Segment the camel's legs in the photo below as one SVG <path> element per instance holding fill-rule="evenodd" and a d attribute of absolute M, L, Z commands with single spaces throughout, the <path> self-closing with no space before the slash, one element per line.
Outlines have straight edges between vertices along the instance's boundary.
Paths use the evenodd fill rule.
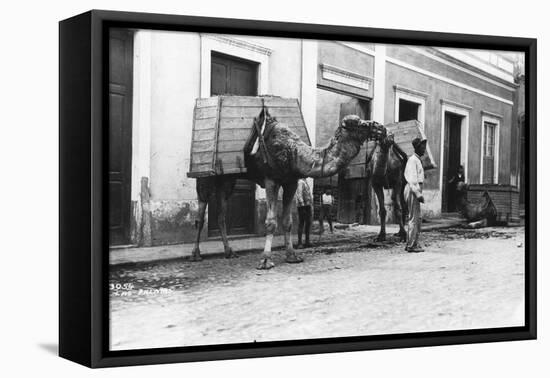
<path fill-rule="evenodd" d="M 399 225 L 399 231 L 397 235 L 400 239 L 400 241 L 406 241 L 406 232 L 404 228 L 404 223 L 402 213 L 403 215 L 403 209 L 401 199 L 402 188 L 401 187 L 402 183 L 396 183 L 393 188 L 391 197 L 393 206 L 393 210 L 394 216 Z"/>
<path fill-rule="evenodd" d="M 386 211 L 384 201 L 384 195 L 383 186 L 378 184 L 373 184 L 373 189 L 375 192 L 378 201 L 379 207 L 379 214 L 381 229 L 380 227 L 380 232 L 375 241 L 386 241 Z"/>
<path fill-rule="evenodd" d="M 207 206 L 207 201 L 199 200 L 198 217 L 195 224 L 197 229 L 196 238 L 194 247 L 192 251 L 191 261 L 198 261 L 202 260 L 200 253 L 199 242 L 200 244 L 200 237 L 204 224 L 205 213 Z"/>
<path fill-rule="evenodd" d="M 299 263 L 303 261 L 302 257 L 297 256 L 295 252 L 293 247 L 291 234 L 292 224 L 292 220 L 291 209 L 293 201 L 294 196 L 297 188 L 297 182 L 293 182 L 283 186 L 283 227 L 286 251 L 286 261 L 289 263 Z"/>
<path fill-rule="evenodd" d="M 264 250 L 262 254 L 262 258 L 258 269 L 271 269 L 274 265 L 271 259 L 271 248 L 273 237 L 277 227 L 276 206 L 278 197 L 279 185 L 272 180 L 265 178 L 265 184 L 266 194 L 267 214 L 265 223 L 266 233 L 266 240 Z"/>
<path fill-rule="evenodd" d="M 230 258 L 238 257 L 233 251 L 228 242 L 226 221 L 227 205 L 228 200 L 232 191 L 232 186 L 230 182 L 225 184 L 218 188 L 216 192 L 216 197 L 218 212 L 218 224 L 224 247 L 225 257 Z"/>

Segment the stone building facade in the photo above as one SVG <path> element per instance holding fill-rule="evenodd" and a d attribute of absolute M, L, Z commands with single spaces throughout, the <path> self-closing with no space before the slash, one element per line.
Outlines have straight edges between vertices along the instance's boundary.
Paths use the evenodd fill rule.
<path fill-rule="evenodd" d="M 317 109 L 317 144 L 321 145 L 329 139 L 330 132 L 320 120 L 340 117 L 352 111 L 385 124 L 413 119 L 420 121 L 437 165 L 436 169 L 426 171 L 424 216 L 431 217 L 454 211 L 450 190 L 446 185 L 459 165 L 463 165 L 467 182 L 478 184 L 492 183 L 517 187 L 519 183 L 520 169 L 516 102 L 522 102 L 524 96 L 514 78 L 514 70 L 522 60 L 522 56 L 510 53 L 411 46 L 337 42 L 319 42 L 318 103 L 324 105 Z M 338 195 L 337 218 L 343 222 L 362 222 L 367 217 L 362 214 L 362 201 L 368 201 L 371 211 L 367 220 L 376 224 L 377 205 L 365 186 L 364 171 L 353 169 L 329 180 L 319 181 L 318 192 L 329 184 Z M 336 82 L 326 80 L 328 72 L 339 72 L 342 79 Z M 364 163 L 366 150 L 356 158 L 355 163 Z M 386 207 L 392 206 L 388 192 Z M 387 216 L 391 221 L 391 210 Z"/>
<path fill-rule="evenodd" d="M 415 118 L 421 122 L 438 167 L 427 174 L 425 214 L 434 217 L 446 211 L 445 182 L 454 164 L 464 164 L 468 183 L 492 182 L 517 186 L 520 174 L 518 133 L 515 103 L 518 85 L 514 81 L 513 69 L 516 57 L 506 54 L 405 46 L 207 34 L 145 30 L 113 30 L 110 40 L 110 161 L 109 176 L 111 245 L 154 245 L 189 242 L 194 239 L 197 202 L 194 179 L 188 177 L 194 103 L 196 98 L 220 94 L 259 95 L 268 94 L 299 99 L 311 142 L 320 147 L 330 139 L 343 116 L 352 113 L 384 123 Z M 328 185 L 335 189 L 338 201 L 337 216 L 341 222 L 351 223 L 362 219 L 355 211 L 362 201 L 366 201 L 363 172 L 358 168 L 327 180 L 309 181 L 317 192 Z M 230 209 L 233 213 L 244 212 L 253 215 L 233 219 L 233 233 L 262 234 L 265 215 L 265 192 L 254 184 L 241 179 Z M 216 222 L 209 222 L 204 237 L 217 236 Z M 366 146 L 356 159 L 356 163 L 365 160 Z M 215 219 L 215 209 L 211 209 L 207 217 Z"/>

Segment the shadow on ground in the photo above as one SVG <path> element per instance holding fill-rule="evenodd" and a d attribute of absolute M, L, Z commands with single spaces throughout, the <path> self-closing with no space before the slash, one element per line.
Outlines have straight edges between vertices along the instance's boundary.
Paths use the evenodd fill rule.
<path fill-rule="evenodd" d="M 51 354 L 58 355 L 59 348 L 57 343 L 41 343 L 37 345 L 39 346 L 38 347 Z"/>

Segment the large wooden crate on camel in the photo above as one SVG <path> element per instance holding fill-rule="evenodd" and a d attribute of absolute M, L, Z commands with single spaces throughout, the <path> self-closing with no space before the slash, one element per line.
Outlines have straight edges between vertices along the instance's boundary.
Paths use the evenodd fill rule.
<path fill-rule="evenodd" d="M 286 125 L 306 143 L 311 145 L 298 100 L 293 98 L 285 98 L 273 96 L 261 96 L 257 97 L 245 96 L 213 96 L 215 97 L 197 99 L 195 104 L 191 147 L 190 168 L 187 175 L 194 178 L 217 175 L 236 174 L 243 174 L 247 172 L 244 155 L 244 147 L 251 136 L 254 128 L 254 118 L 259 116 L 264 105 L 271 116 L 275 117 L 280 123 Z"/>
<path fill-rule="evenodd" d="M 407 156 L 411 156 L 415 152 L 411 141 L 418 136 L 426 140 L 426 136 L 420 122 L 416 120 L 410 120 L 408 121 L 399 122 L 386 125 L 387 130 L 393 134 L 395 143 L 405 152 Z M 437 165 L 433 157 L 429 142 L 427 145 L 426 152 L 421 159 L 424 169 L 428 170 L 437 168 Z"/>

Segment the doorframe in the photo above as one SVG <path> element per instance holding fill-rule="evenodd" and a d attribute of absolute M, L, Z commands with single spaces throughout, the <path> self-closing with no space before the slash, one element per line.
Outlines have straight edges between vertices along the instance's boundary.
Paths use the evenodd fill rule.
<path fill-rule="evenodd" d="M 359 105 L 362 101 L 367 108 L 365 119 L 372 119 L 373 108 L 373 99 L 359 96 L 354 93 L 334 90 L 328 87 L 320 87 L 319 90 L 324 90 L 347 96 L 352 99 L 346 103 L 348 103 L 355 99 Z M 366 225 L 368 220 L 370 220 L 370 216 L 371 208 L 370 203 L 372 189 L 371 189 L 370 180 L 366 180 L 362 191 L 360 194 L 365 197 L 363 200 L 363 205 L 361 209 L 361 224 L 363 221 Z M 339 188 L 343 185 L 345 181 L 357 180 L 361 180 L 365 181 L 366 177 L 356 177 L 346 178 L 346 169 L 338 175 L 337 189 L 338 187 L 338 203 L 336 210 L 335 219 L 339 222 L 341 213 L 344 209 L 344 202 L 342 199 L 342 192 Z M 365 156 L 368 156 L 367 143 L 365 143 L 360 147 L 365 149 Z M 345 103 L 340 103 L 340 117 L 342 117 L 342 105 Z M 355 223 L 355 217 L 354 217 L 351 223 Z"/>
<path fill-rule="evenodd" d="M 258 186 L 252 181 L 245 178 L 238 178 L 231 197 L 231 201 L 228 201 L 227 226 L 228 235 L 247 235 L 255 233 L 256 229 L 256 219 L 257 210 L 256 205 Z M 207 60 L 203 55 L 201 59 L 201 93 L 207 90 L 209 96 L 212 95 L 211 89 L 212 83 L 213 60 L 219 57 L 220 61 L 229 66 L 236 63 L 245 65 L 251 68 L 253 80 L 256 80 L 255 86 L 247 88 L 253 90 L 255 94 L 248 95 L 258 95 L 261 87 L 261 70 L 266 68 L 266 64 L 260 61 L 252 59 L 249 53 L 243 54 L 239 51 L 229 51 L 223 48 L 215 48 L 214 44 L 221 41 L 215 40 L 213 44 L 208 38 L 207 40 L 209 45 L 205 46 L 201 38 L 201 54 L 207 55 Z M 232 201 L 237 201 L 237 195 L 239 184 L 239 179 L 247 179 L 245 181 L 250 184 L 250 190 L 247 188 L 240 192 L 245 196 L 245 202 L 237 203 L 237 207 L 248 209 L 249 199 L 251 200 L 250 207 L 251 215 L 244 217 L 244 226 L 240 232 L 235 233 L 237 229 L 236 224 L 232 224 L 230 213 Z M 220 209 L 215 205 L 210 203 L 207 208 L 207 238 L 220 237 L 220 230 L 214 215 L 219 214 Z M 205 82 L 203 80 L 205 72 L 207 75 L 208 88 L 205 88 Z M 221 40 L 227 42 L 225 37 L 220 37 Z M 203 66 L 206 62 L 207 67 Z"/>
<path fill-rule="evenodd" d="M 134 226 L 130 235 L 130 242 L 136 245 L 141 244 L 147 247 L 151 243 L 150 238 L 143 235 L 151 236 L 151 230 L 144 227 L 150 227 L 150 223 L 144 222 L 143 217 L 149 215 L 143 213 L 151 210 L 148 203 L 142 203 L 142 185 L 150 186 L 151 138 L 151 108 L 152 36 L 152 30 L 139 30 L 134 32 L 134 46 L 133 57 L 134 61 L 133 72 L 132 131 L 132 159 L 131 182 L 131 194 L 132 212 L 131 216 Z"/>
<path fill-rule="evenodd" d="M 470 114 L 472 107 L 467 105 L 461 104 L 452 101 L 441 99 L 441 130 L 440 153 L 440 174 L 439 187 L 440 193 L 443 193 L 443 181 L 444 159 L 445 122 L 445 113 L 451 113 L 462 116 L 461 127 L 461 146 L 460 157 L 461 161 L 464 165 L 464 173 L 465 181 L 468 182 L 468 158 L 469 142 Z M 443 200 L 442 195 L 441 198 Z"/>
<path fill-rule="evenodd" d="M 269 58 L 272 53 L 271 49 L 240 39 L 225 36 L 208 34 L 200 34 L 200 53 L 201 57 L 200 70 L 200 98 L 210 97 L 211 93 L 211 60 L 212 52 L 215 52 L 258 63 L 258 86 L 257 91 L 258 95 L 269 94 Z"/>
<path fill-rule="evenodd" d="M 398 122 L 399 116 L 400 104 L 400 100 L 402 99 L 419 105 L 417 113 L 417 119 L 420 123 L 423 131 L 425 130 L 425 115 L 426 101 L 428 97 L 428 94 L 420 91 L 404 87 L 400 85 L 394 85 L 394 94 L 395 99 L 394 108 L 394 122 Z"/>
<path fill-rule="evenodd" d="M 273 50 L 261 45 L 244 40 L 223 35 L 200 33 L 200 88 L 199 97 L 204 98 L 211 96 L 211 62 L 212 52 L 219 53 L 258 63 L 257 91 L 258 95 L 270 94 L 269 67 L 269 59 Z M 255 199 L 265 199 L 265 190 L 256 184 Z"/>

